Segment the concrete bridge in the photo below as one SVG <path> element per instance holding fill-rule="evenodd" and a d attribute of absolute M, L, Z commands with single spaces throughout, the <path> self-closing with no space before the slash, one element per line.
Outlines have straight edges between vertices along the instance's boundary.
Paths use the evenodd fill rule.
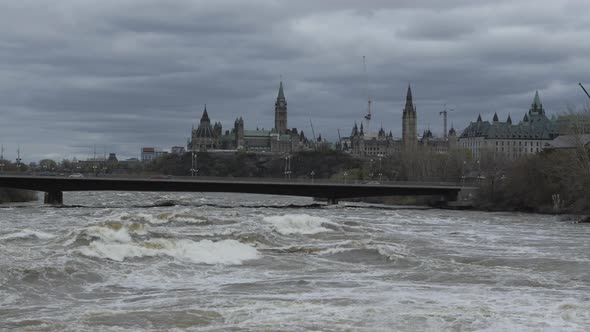
<path fill-rule="evenodd" d="M 0 176 L 0 187 L 5 187 L 46 192 L 44 202 L 48 204 L 63 204 L 63 191 L 134 191 L 157 192 L 225 192 L 316 197 L 326 199 L 329 204 L 336 204 L 339 199 L 359 197 L 382 196 L 418 196 L 423 195 L 440 196 L 442 201 L 456 201 L 460 190 L 465 188 L 453 183 L 419 183 L 397 182 L 379 183 L 375 182 L 365 183 L 360 183 L 325 181 L 313 181 L 265 179 L 199 178 L 166 178 L 162 179 L 94 177 L 90 178 L 76 178 L 53 176 Z"/>

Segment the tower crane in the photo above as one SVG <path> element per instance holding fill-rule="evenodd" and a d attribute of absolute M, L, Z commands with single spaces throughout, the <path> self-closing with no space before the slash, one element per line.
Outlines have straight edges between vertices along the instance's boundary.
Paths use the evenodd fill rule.
<path fill-rule="evenodd" d="M 317 143 L 317 142 L 314 130 L 312 120 L 311 122 L 311 117 L 310 120 L 310 124 L 312 132 L 314 148 L 314 150 L 318 150 L 316 149 Z"/>
<path fill-rule="evenodd" d="M 367 96 L 367 113 L 364 117 L 366 121 L 366 129 L 367 133 L 370 133 L 371 107 L 371 103 L 372 103 L 369 91 L 368 76 L 368 74 L 366 64 L 366 58 L 367 57 L 363 56 L 363 67 L 365 78 L 365 85 Z"/>
<path fill-rule="evenodd" d="M 446 104 L 442 107 L 444 108 L 443 111 L 439 112 L 439 115 L 443 115 L 443 126 L 444 128 L 443 137 L 446 141 L 448 139 L 447 124 L 447 113 L 456 110 L 454 109 L 447 109 Z"/>
<path fill-rule="evenodd" d="M 581 83 L 579 83 L 580 86 L 588 97 L 590 100 L 590 95 Z"/>

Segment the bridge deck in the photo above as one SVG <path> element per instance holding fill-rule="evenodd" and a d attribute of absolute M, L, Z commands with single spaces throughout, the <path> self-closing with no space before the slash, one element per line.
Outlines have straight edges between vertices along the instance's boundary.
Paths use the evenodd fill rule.
<path fill-rule="evenodd" d="M 69 191 L 139 191 L 162 192 L 228 192 L 262 194 L 321 197 L 335 200 L 343 198 L 378 196 L 421 195 L 442 195 L 452 199 L 463 187 L 455 184 L 441 183 L 436 184 L 432 183 L 353 183 L 316 181 L 312 182 L 286 181 L 259 179 L 208 179 L 181 178 L 165 179 L 129 178 L 111 178 L 103 177 L 81 178 L 33 176 L 0 176 L 0 187 L 6 187 L 47 192 L 51 193 Z"/>

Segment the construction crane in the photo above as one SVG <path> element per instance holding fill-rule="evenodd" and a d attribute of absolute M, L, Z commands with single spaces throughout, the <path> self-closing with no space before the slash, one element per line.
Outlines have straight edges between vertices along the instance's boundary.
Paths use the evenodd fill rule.
<path fill-rule="evenodd" d="M 439 115 L 443 115 L 443 126 L 444 128 L 443 137 L 446 141 L 448 139 L 447 124 L 447 113 L 455 110 L 453 109 L 446 109 L 446 104 L 442 107 L 444 108 L 443 111 L 439 112 Z"/>
<path fill-rule="evenodd" d="M 311 122 L 311 117 L 310 120 L 310 124 L 312 132 L 314 148 L 314 150 L 318 150 L 316 149 L 317 143 L 317 142 L 314 130 L 312 120 Z"/>
<path fill-rule="evenodd" d="M 579 83 L 580 86 L 588 97 L 590 100 L 590 95 L 581 83 Z"/>
<path fill-rule="evenodd" d="M 365 85 L 367 97 L 367 113 L 364 117 L 366 121 L 366 132 L 370 134 L 371 107 L 371 99 L 369 91 L 369 85 L 368 74 L 366 64 L 366 58 L 367 57 L 363 56 L 363 67 L 365 78 Z"/>

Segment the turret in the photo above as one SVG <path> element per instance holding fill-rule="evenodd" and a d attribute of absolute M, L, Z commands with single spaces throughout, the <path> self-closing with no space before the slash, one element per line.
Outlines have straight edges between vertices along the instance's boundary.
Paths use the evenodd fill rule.
<path fill-rule="evenodd" d="M 545 114 L 538 92 L 536 90 L 533 102 L 529 111 L 530 116 L 531 115 L 541 115 Z"/>
<path fill-rule="evenodd" d="M 448 133 L 448 139 L 449 149 L 451 150 L 456 148 L 457 146 L 457 138 L 456 131 L 453 126 L 452 124 L 451 127 L 451 128 Z"/>

